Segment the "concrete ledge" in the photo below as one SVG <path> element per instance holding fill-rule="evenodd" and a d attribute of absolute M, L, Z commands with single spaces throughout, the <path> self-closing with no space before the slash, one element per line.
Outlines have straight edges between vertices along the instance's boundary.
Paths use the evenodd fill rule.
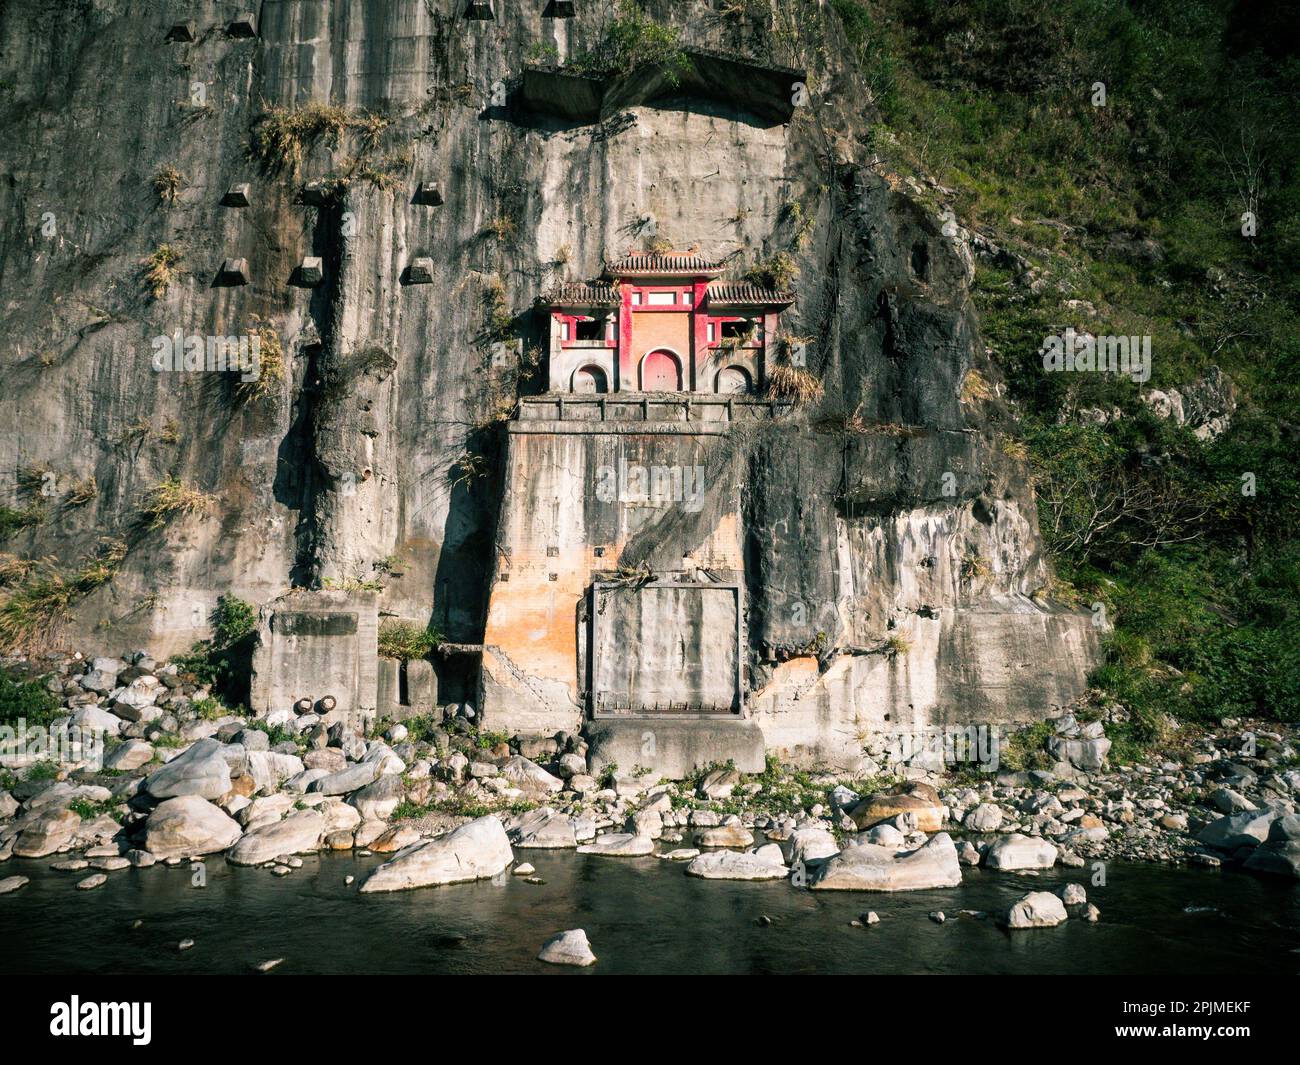
<path fill-rule="evenodd" d="M 597 777 L 607 765 L 616 764 L 624 773 L 636 766 L 649 768 L 655 776 L 679 779 L 706 765 L 731 761 L 741 773 L 759 773 L 765 768 L 765 748 L 761 729 L 752 720 L 669 719 L 645 716 L 636 718 L 591 721 L 586 726 L 590 772 Z"/>

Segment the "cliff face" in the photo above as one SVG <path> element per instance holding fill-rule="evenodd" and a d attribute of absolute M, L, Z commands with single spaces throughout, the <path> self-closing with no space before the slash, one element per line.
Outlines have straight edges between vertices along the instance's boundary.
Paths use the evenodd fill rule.
<path fill-rule="evenodd" d="M 1026 467 L 999 442 L 1005 415 L 967 298 L 973 260 L 961 237 L 865 164 L 871 116 L 830 13 L 811 3 L 728 14 L 702 2 L 645 5 L 689 46 L 805 72 L 810 94 L 783 124 L 768 113 L 771 91 L 717 79 L 708 88 L 610 93 L 603 120 L 565 114 L 562 100 L 525 100 L 521 72 L 539 56 L 561 62 L 601 39 L 610 15 L 580 1 L 574 19 L 543 18 L 541 4 L 498 4 L 494 21 L 466 20 L 462 0 L 264 0 L 252 39 L 230 34 L 228 4 L 10 0 L 0 23 L 0 119 L 8 132 L 0 164 L 0 348 L 8 386 L 0 400 L 0 468 L 13 477 L 11 507 L 39 506 L 5 547 L 21 557 L 55 556 L 71 568 L 106 536 L 127 545 L 114 577 L 76 603 L 70 634 L 170 652 L 205 634 L 207 612 L 225 591 L 261 603 L 291 587 L 382 585 L 381 611 L 433 623 L 452 641 L 491 644 L 483 697 L 490 725 L 571 728 L 583 715 L 592 638 L 581 605 L 598 573 L 641 567 L 659 574 L 711 568 L 742 591 L 739 686 L 770 747 L 848 761 L 866 732 L 944 721 L 1028 718 L 1079 695 L 1096 640 L 1084 617 L 1031 597 L 1048 583 Z M 828 398 L 815 410 L 713 434 L 583 436 L 500 417 L 546 378 L 529 366 L 545 334 L 530 305 L 554 281 L 597 277 L 605 260 L 654 240 L 748 265 L 782 251 L 799 266 L 787 331 L 802 338 Z M 259 395 L 228 373 L 155 371 L 154 337 L 278 336 L 286 371 Z M 651 464 L 707 469 L 704 507 L 636 508 L 597 501 L 598 470 L 634 455 Z M 213 497 L 160 513 L 150 490 L 166 481 Z M 534 551 L 540 591 L 499 583 L 503 556 L 526 571 Z M 163 244 L 181 256 L 156 297 L 145 274 Z M 307 288 L 297 270 L 306 256 L 320 257 L 323 282 Z M 232 286 L 221 263 L 243 258 L 249 283 Z M 286 119 L 316 104 L 338 109 L 296 126 Z M 170 27 L 193 19 L 195 40 L 167 41 Z M 248 182 L 248 206 L 226 206 L 228 188 Z M 417 202 L 420 182 L 437 182 L 442 203 Z M 564 580 L 546 552 L 559 538 Z M 179 171 L 174 201 L 160 173 Z"/>

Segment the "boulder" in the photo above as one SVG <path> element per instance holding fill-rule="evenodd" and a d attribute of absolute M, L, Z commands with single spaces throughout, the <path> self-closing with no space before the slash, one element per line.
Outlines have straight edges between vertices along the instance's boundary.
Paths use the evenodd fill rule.
<path fill-rule="evenodd" d="M 514 786 L 525 792 L 536 794 L 541 793 L 554 793 L 563 790 L 564 782 L 528 759 L 521 756 L 514 756 L 500 770 L 500 775 L 511 782 Z"/>
<path fill-rule="evenodd" d="M 577 847 L 578 853 L 622 857 L 637 857 L 652 854 L 654 847 L 654 841 L 646 836 L 639 836 L 628 833 L 612 833 L 597 837 L 593 843 Z"/>
<path fill-rule="evenodd" d="M 492 877 L 505 870 L 515 860 L 500 819 L 489 815 L 470 822 L 437 839 L 416 844 L 398 853 L 393 859 L 376 869 L 361 887 L 361 893 L 386 892 L 435 885 L 455 883 Z"/>
<path fill-rule="evenodd" d="M 202 799 L 218 799 L 231 790 L 231 777 L 229 765 L 223 751 L 223 744 L 210 738 L 197 741 L 186 751 L 146 778 L 145 788 L 154 798 L 165 799 L 183 796 L 195 796 Z"/>
<path fill-rule="evenodd" d="M 146 824 L 145 849 L 159 859 L 209 854 L 227 850 L 239 839 L 242 833 L 238 823 L 215 805 L 197 795 L 183 795 L 163 801 L 150 815 Z"/>
<path fill-rule="evenodd" d="M 279 822 L 294 806 L 294 800 L 292 796 L 283 793 L 256 798 L 239 812 L 237 819 L 243 827 L 245 832 L 253 832 L 259 829 Z"/>
<path fill-rule="evenodd" d="M 967 813 L 963 822 L 965 828 L 969 831 L 983 833 L 996 832 L 1001 826 L 1003 822 L 1003 811 L 998 805 L 991 803 L 981 803 L 973 808 Z"/>
<path fill-rule="evenodd" d="M 121 772 L 128 772 L 142 767 L 152 761 L 155 753 L 152 745 L 142 739 L 130 739 L 114 748 L 105 759 L 104 766 L 108 769 Z"/>
<path fill-rule="evenodd" d="M 822 890 L 859 890 L 892 891 L 958 886 L 961 882 L 961 870 L 955 846 L 950 836 L 941 832 L 931 837 L 923 846 L 909 853 L 869 844 L 858 844 L 846 847 L 814 872 L 809 887 Z"/>
<path fill-rule="evenodd" d="M 332 773 L 315 780 L 308 785 L 307 792 L 328 795 L 342 795 L 356 791 L 374 782 L 379 776 L 380 766 L 378 762 L 356 763 L 341 772 Z"/>
<path fill-rule="evenodd" d="M 754 836 L 752 831 L 739 824 L 733 824 L 703 830 L 697 834 L 697 844 L 704 847 L 745 848 L 752 847 L 754 843 Z"/>
<path fill-rule="evenodd" d="M 808 827 L 795 829 L 790 838 L 790 862 L 804 862 L 831 857 L 839 851 L 839 846 L 831 832 L 823 828 Z"/>
<path fill-rule="evenodd" d="M 26 823 L 13 845 L 13 856 L 18 857 L 37 858 L 52 854 L 71 846 L 81 823 L 81 819 L 74 811 L 64 808 L 51 807 Z"/>
<path fill-rule="evenodd" d="M 255 793 L 271 794 L 286 781 L 304 772 L 304 762 L 299 756 L 269 751 L 261 751 L 249 750 L 246 755 L 246 772 L 253 780 Z"/>
<path fill-rule="evenodd" d="M 1245 861 L 1244 868 L 1254 872 L 1300 879 L 1300 841 L 1275 841 L 1271 840 L 1256 848 Z"/>
<path fill-rule="evenodd" d="M 578 847 L 573 824 L 569 817 L 545 807 L 522 814 L 507 827 L 508 835 L 516 847 L 523 849 L 566 849 Z"/>
<path fill-rule="evenodd" d="M 1258 811 L 1247 811 L 1222 817 L 1212 822 L 1201 830 L 1196 837 L 1199 842 L 1220 850 L 1233 851 L 1241 847 L 1255 847 L 1264 842 L 1268 837 L 1271 824 L 1278 816 L 1275 810 L 1266 809 Z"/>
<path fill-rule="evenodd" d="M 388 828 L 368 843 L 368 848 L 375 853 L 397 853 L 419 842 L 421 838 L 421 833 L 415 826 L 404 824 L 400 824 Z M 377 822 L 366 822 L 370 824 Z"/>
<path fill-rule="evenodd" d="M 80 708 L 73 713 L 69 723 L 77 726 L 82 730 L 99 730 L 104 732 L 109 736 L 117 737 L 126 726 L 126 721 L 96 705 L 88 705 Z"/>
<path fill-rule="evenodd" d="M 888 847 L 896 850 L 904 848 L 906 844 L 906 835 L 893 825 L 888 823 L 882 823 L 874 827 L 866 833 L 866 842 L 879 846 Z"/>
<path fill-rule="evenodd" d="M 20 875 L 16 875 L 0 879 L 0 895 L 11 893 L 20 889 L 30 882 L 28 878 Z"/>
<path fill-rule="evenodd" d="M 945 811 L 939 802 L 917 794 L 875 794 L 866 797 L 853 807 L 849 814 L 859 830 L 868 829 L 881 822 L 889 820 L 902 814 L 912 814 L 916 820 L 916 829 L 923 832 L 936 832 L 941 829 Z"/>
<path fill-rule="evenodd" d="M 545 942 L 537 959 L 549 964 L 578 966 L 589 966 L 597 960 L 592 952 L 585 931 L 581 929 L 573 929 L 559 933 Z"/>
<path fill-rule="evenodd" d="M 717 800 L 730 798 L 734 790 L 742 781 L 741 773 L 733 769 L 720 768 L 709 772 L 699 784 L 698 791 L 703 798 Z"/>
<path fill-rule="evenodd" d="M 282 820 L 259 828 L 244 835 L 226 854 L 227 860 L 236 865 L 260 865 L 279 856 L 313 852 L 317 851 L 326 825 L 325 817 L 317 810 L 308 809 L 294 812 Z"/>
<path fill-rule="evenodd" d="M 991 844 L 985 854 L 984 863 L 987 868 L 1005 871 L 1013 871 L 1027 869 L 1049 869 L 1055 864 L 1058 856 L 1058 849 L 1046 840 L 1016 833 L 998 839 Z"/>
<path fill-rule="evenodd" d="M 1049 750 L 1055 758 L 1065 761 L 1075 768 L 1087 772 L 1096 772 L 1104 767 L 1107 754 L 1111 746 L 1111 741 L 1105 738 L 1083 739 L 1064 739 L 1054 736 L 1048 743 Z"/>
<path fill-rule="evenodd" d="M 691 860 L 686 870 L 688 875 L 705 879 L 742 880 L 765 880 L 782 879 L 788 874 L 780 849 L 776 844 L 769 844 L 750 852 L 718 851 L 702 854 Z"/>
<path fill-rule="evenodd" d="M 1027 894 L 1011 906 L 1001 917 L 1001 924 L 1010 929 L 1020 929 L 1053 927 L 1068 919 L 1068 914 L 1061 898 L 1050 892 L 1040 891 Z"/>
<path fill-rule="evenodd" d="M 394 774 L 381 774 L 376 780 L 356 791 L 348 801 L 359 812 L 361 819 L 387 821 L 405 797 L 406 787 L 401 777 Z"/>

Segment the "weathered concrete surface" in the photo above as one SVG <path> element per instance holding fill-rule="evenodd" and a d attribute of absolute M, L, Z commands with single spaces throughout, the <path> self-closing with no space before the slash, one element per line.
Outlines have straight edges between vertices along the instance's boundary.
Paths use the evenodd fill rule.
<path fill-rule="evenodd" d="M 378 663 L 377 652 L 378 618 L 375 592 L 300 591 L 276 599 L 261 609 L 252 666 L 251 706 L 260 715 L 290 708 L 298 699 L 307 698 L 314 704 L 326 696 L 334 697 L 338 711 L 373 717 L 378 704 Z"/>
<path fill-rule="evenodd" d="M 739 720 L 682 719 L 641 717 L 627 720 L 600 720 L 589 723 L 587 730 L 589 746 L 588 759 L 591 773 L 598 776 L 606 766 L 614 764 L 627 768 L 637 765 L 649 767 L 657 774 L 678 780 L 704 765 L 733 761 L 738 770 L 745 773 L 761 773 L 765 764 L 762 732 L 754 722 Z"/>

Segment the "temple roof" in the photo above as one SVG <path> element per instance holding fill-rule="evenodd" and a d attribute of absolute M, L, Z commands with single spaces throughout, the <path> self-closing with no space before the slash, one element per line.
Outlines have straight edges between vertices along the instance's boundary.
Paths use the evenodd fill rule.
<path fill-rule="evenodd" d="M 714 282 L 707 287 L 707 302 L 711 305 L 738 306 L 787 306 L 794 302 L 794 293 L 780 291 L 761 285 L 749 282 Z"/>
<path fill-rule="evenodd" d="M 545 306 L 616 306 L 620 302 L 615 286 L 607 283 L 562 282 L 539 298 L 538 302 Z"/>
<path fill-rule="evenodd" d="M 628 256 L 606 262 L 605 274 L 611 277 L 695 277 L 718 276 L 725 267 L 725 260 L 712 260 L 699 255 L 676 253 L 648 253 Z"/>
<path fill-rule="evenodd" d="M 708 284 L 705 302 L 712 307 L 786 307 L 794 302 L 794 294 L 746 281 L 715 281 Z M 611 283 L 597 282 L 562 282 L 538 298 L 538 305 L 549 307 L 580 307 L 617 306 L 620 302 L 617 286 Z M 692 276 L 699 276 L 697 264 L 707 262 L 697 256 L 635 256 L 619 262 L 682 260 L 691 262 Z M 653 272 L 654 276 L 662 276 L 662 266 Z"/>

